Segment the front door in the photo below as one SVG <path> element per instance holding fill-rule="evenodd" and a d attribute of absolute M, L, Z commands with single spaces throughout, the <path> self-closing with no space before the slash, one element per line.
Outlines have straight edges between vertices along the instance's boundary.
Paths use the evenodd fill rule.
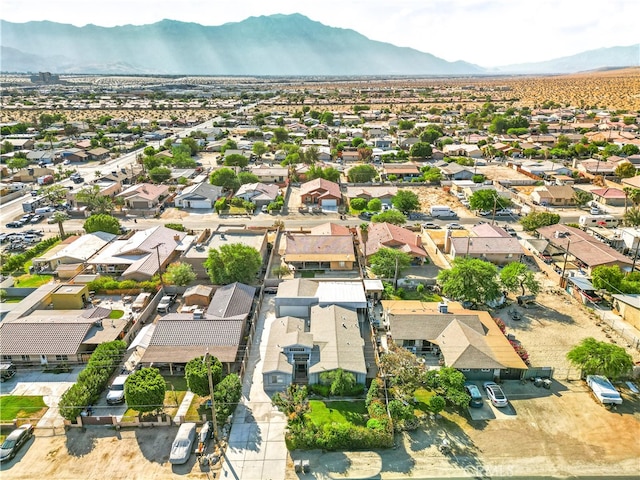
<path fill-rule="evenodd" d="M 42 365 L 47 365 L 48 363 L 48 361 L 46 355 L 40 355 L 41 366 Z"/>

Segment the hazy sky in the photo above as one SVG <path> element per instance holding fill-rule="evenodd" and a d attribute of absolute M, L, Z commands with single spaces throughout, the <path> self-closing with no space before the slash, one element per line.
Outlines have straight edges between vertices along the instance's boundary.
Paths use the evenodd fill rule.
<path fill-rule="evenodd" d="M 141 25 L 168 19 L 212 25 L 241 21 L 250 16 L 299 13 L 329 26 L 352 29 L 371 39 L 414 48 L 451 61 L 465 60 L 485 67 L 551 59 L 601 47 L 622 46 L 640 43 L 640 0 L 323 0 L 55 0 L 1 0 L 0 18 L 14 22 L 25 22 L 33 20 L 47 20 L 79 26 L 93 24 L 107 27 L 128 24 Z"/>

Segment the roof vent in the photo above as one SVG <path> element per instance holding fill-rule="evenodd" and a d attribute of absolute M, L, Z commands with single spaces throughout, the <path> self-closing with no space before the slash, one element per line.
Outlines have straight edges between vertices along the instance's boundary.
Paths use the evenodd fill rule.
<path fill-rule="evenodd" d="M 438 304 L 438 309 L 439 313 L 444 314 L 448 314 L 448 305 L 444 302 L 442 302 Z"/>
<path fill-rule="evenodd" d="M 205 311 L 201 309 L 197 309 L 193 311 L 193 318 L 196 319 L 203 319 L 204 312 Z"/>

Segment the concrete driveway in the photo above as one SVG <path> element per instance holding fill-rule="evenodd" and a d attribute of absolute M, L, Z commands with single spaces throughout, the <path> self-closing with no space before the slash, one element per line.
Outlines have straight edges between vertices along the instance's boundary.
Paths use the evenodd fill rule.
<path fill-rule="evenodd" d="M 9 381 L 0 384 L 0 394 L 5 395 L 30 396 L 42 396 L 45 403 L 49 408 L 45 414 L 39 421 L 36 426 L 38 428 L 64 428 L 63 418 L 59 415 L 58 404 L 59 400 L 63 393 L 75 383 L 78 375 L 84 367 L 78 366 L 72 369 L 70 373 L 44 373 L 37 367 L 30 369 L 19 369 L 16 375 Z"/>

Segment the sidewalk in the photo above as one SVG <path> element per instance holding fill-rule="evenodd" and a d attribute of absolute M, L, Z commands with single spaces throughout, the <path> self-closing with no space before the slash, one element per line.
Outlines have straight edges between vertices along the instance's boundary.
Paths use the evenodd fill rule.
<path fill-rule="evenodd" d="M 176 414 L 173 419 L 174 423 L 178 425 L 182 423 L 182 420 L 186 414 L 191 404 L 193 399 L 194 393 L 188 390 L 180 405 Z"/>

